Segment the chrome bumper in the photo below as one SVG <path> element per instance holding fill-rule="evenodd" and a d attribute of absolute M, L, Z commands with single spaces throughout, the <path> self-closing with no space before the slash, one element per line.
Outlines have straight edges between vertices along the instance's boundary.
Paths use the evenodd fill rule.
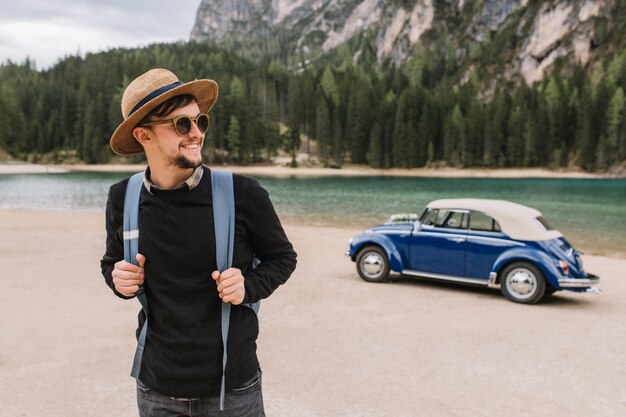
<path fill-rule="evenodd" d="M 586 288 L 590 287 L 599 283 L 599 277 L 592 274 L 587 274 L 587 278 L 562 278 L 558 280 L 559 286 L 564 289 L 575 288 Z"/>
<path fill-rule="evenodd" d="M 345 252 L 344 250 L 344 255 L 348 257 L 352 256 L 351 255 L 350 250 L 346 250 Z"/>

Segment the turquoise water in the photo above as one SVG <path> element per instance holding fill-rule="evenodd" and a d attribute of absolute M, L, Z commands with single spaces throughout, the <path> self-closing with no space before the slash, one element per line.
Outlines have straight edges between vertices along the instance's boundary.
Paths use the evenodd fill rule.
<path fill-rule="evenodd" d="M 575 247 L 591 253 L 626 256 L 626 179 L 496 179 L 462 178 L 368 177 L 309 177 L 272 178 L 256 177 L 269 192 L 281 218 L 287 222 L 314 225 L 363 228 L 382 222 L 392 213 L 421 213 L 428 201 L 441 198 L 489 198 L 510 200 L 539 209 L 553 226 L 562 232 Z M 71 210 L 103 211 L 109 186 L 129 174 L 121 173 L 68 173 L 64 174 L 0 175 L 0 209 Z"/>

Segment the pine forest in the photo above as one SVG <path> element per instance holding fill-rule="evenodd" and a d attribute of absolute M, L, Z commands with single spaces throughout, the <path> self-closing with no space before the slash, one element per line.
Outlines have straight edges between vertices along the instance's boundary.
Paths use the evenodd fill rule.
<path fill-rule="evenodd" d="M 124 88 L 133 78 L 154 66 L 171 69 L 184 81 L 209 77 L 220 84 L 220 98 L 210 114 L 211 122 L 204 149 L 207 163 L 255 164 L 272 161 L 280 151 L 288 154 L 307 153 L 318 165 L 338 168 L 346 164 L 366 164 L 376 168 L 451 167 L 545 167 L 549 168 L 574 167 L 590 171 L 605 171 L 626 161 L 626 50 L 589 69 L 558 62 L 542 80 L 529 87 L 523 82 L 494 82 L 476 69 L 461 79 L 455 57 L 444 48 L 416 49 L 408 63 L 400 68 L 377 66 L 365 51 L 356 63 L 345 45 L 330 59 L 304 64 L 295 59 L 255 59 L 232 53 L 230 49 L 193 42 L 155 45 L 134 49 L 114 49 L 81 57 L 69 55 L 47 70 L 36 70 L 33 62 L 4 63 L 0 67 L 0 148 L 14 158 L 34 162 L 67 162 L 70 158 L 87 163 L 110 163 L 115 156 L 107 145 L 112 133 L 121 120 L 120 101 Z M 132 158 L 133 162 L 141 162 L 141 155 Z M 489 57 L 489 50 L 480 56 Z"/>

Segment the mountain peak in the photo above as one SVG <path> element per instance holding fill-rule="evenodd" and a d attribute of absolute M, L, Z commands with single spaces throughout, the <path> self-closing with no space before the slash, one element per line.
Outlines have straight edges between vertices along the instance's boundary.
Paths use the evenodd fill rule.
<path fill-rule="evenodd" d="M 530 83 L 541 79 L 546 69 L 562 58 L 585 65 L 590 59 L 598 26 L 603 20 L 610 20 L 613 0 L 557 0 L 542 2 L 530 2 L 526 0 L 393 0 L 229 0 L 218 2 L 214 0 L 203 0 L 198 9 L 195 25 L 191 34 L 191 40 L 221 43 L 227 40 L 268 40 L 280 35 L 281 47 L 312 58 L 325 54 L 359 35 L 367 35 L 367 47 L 373 49 L 378 63 L 389 62 L 398 67 L 410 58 L 417 44 L 427 48 L 442 47 L 433 43 L 433 38 L 443 42 L 461 64 L 476 54 L 476 50 L 506 35 L 506 48 L 501 48 L 502 74 L 506 79 L 521 78 Z"/>

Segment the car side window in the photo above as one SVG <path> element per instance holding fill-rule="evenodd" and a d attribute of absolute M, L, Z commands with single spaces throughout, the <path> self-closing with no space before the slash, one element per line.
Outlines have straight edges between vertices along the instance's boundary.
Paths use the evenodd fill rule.
<path fill-rule="evenodd" d="M 445 219 L 441 225 L 441 227 L 463 229 L 467 228 L 467 213 L 463 212 L 453 211 L 448 211 Z"/>
<path fill-rule="evenodd" d="M 546 231 L 549 231 L 554 230 L 552 226 L 548 223 L 544 217 L 540 216 L 541 217 L 537 217 L 536 220 L 537 221 L 541 224 Z"/>
<path fill-rule="evenodd" d="M 441 209 L 430 209 L 424 216 L 422 223 L 422 225 L 427 226 L 446 228 L 465 229 L 468 227 L 468 213 L 461 211 L 456 211 Z"/>
<path fill-rule="evenodd" d="M 472 211 L 470 215 L 469 226 L 471 230 L 481 231 L 496 232 L 500 232 L 501 229 L 497 221 L 491 217 L 479 212 Z"/>

